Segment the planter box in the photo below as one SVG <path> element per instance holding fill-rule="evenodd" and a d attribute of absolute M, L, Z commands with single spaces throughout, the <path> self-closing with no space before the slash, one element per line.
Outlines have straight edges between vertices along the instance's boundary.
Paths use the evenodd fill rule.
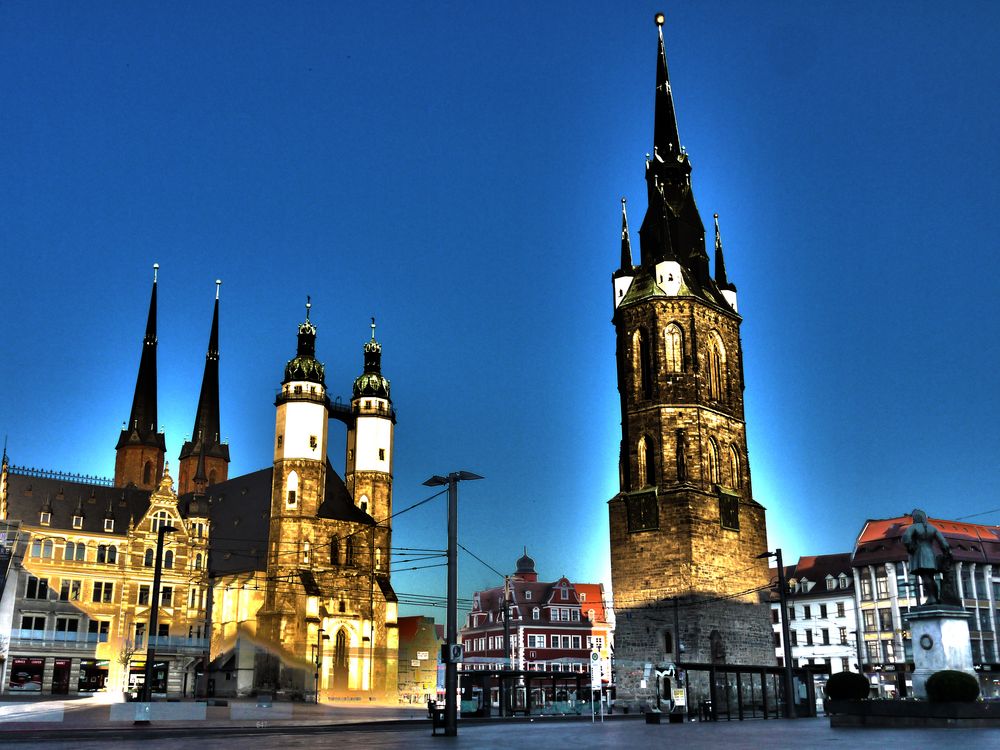
<path fill-rule="evenodd" d="M 831 727 L 854 727 L 863 726 L 887 728 L 946 727 L 964 728 L 981 727 L 1000 727 L 1000 703 L 964 703 L 893 700 L 834 701 L 827 700 L 825 706 L 826 712 L 830 717 Z"/>

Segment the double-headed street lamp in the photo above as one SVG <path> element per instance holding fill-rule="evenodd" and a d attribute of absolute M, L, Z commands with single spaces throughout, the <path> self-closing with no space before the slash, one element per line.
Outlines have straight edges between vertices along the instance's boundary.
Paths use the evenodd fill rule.
<path fill-rule="evenodd" d="M 784 657 L 784 667 L 786 702 L 785 700 L 786 718 L 796 718 L 792 664 L 792 655 L 789 628 L 789 623 L 787 603 L 787 589 L 781 549 L 777 547 L 775 551 L 767 551 L 758 555 L 758 559 L 776 558 L 778 577 L 778 588 L 780 608 L 780 618 L 782 629 L 782 638 Z"/>
<path fill-rule="evenodd" d="M 157 637 L 158 619 L 158 613 L 160 605 L 160 594 L 164 538 L 165 534 L 176 532 L 178 528 L 165 524 L 158 529 L 157 538 L 152 598 L 150 605 L 149 627 L 147 633 L 147 648 L 144 672 L 143 701 L 149 703 L 152 697 L 152 686 L 153 664 L 155 657 L 155 648 L 153 639 Z"/>
<path fill-rule="evenodd" d="M 457 663 L 455 656 L 457 641 L 457 528 L 458 498 L 457 485 L 459 481 L 469 481 L 484 478 L 469 471 L 452 472 L 446 477 L 435 475 L 424 482 L 424 486 L 447 486 L 449 499 L 448 506 L 447 588 L 447 618 L 446 641 L 445 688 L 445 736 L 457 736 L 457 698 L 458 684 Z"/>

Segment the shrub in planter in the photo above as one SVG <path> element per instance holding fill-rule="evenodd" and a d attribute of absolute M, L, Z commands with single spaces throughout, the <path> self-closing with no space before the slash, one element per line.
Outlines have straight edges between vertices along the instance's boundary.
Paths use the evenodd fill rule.
<path fill-rule="evenodd" d="M 943 670 L 934 673 L 926 680 L 926 691 L 929 700 L 933 702 L 975 702 L 979 694 L 979 684 L 977 678 L 967 673 L 955 670 Z"/>
<path fill-rule="evenodd" d="M 826 684 L 824 691 L 827 698 L 831 700 L 865 700 L 869 695 L 870 688 L 868 680 L 864 675 L 853 672 L 839 672 L 831 675 Z"/>

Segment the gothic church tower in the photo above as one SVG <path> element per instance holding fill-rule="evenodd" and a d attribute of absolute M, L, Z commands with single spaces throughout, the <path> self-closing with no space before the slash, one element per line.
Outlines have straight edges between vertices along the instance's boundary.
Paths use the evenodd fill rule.
<path fill-rule="evenodd" d="M 769 584 L 768 563 L 756 557 L 767 549 L 764 508 L 753 499 L 745 431 L 740 326 L 735 287 L 726 278 L 719 224 L 715 227 L 715 275 L 710 272 L 704 229 L 691 188 L 691 162 L 679 139 L 662 35 L 662 16 L 658 16 L 659 42 L 657 59 L 653 152 L 646 162 L 647 210 L 639 231 L 641 260 L 634 266 L 624 199 L 622 203 L 621 266 L 612 276 L 618 383 L 621 404 L 620 493 L 609 502 L 612 579 L 616 614 L 616 679 L 620 698 L 644 699 L 654 695 L 655 685 L 645 666 L 670 662 L 774 664 L 774 651 L 767 609 L 759 605 L 759 591 Z"/>
<path fill-rule="evenodd" d="M 157 342 L 156 328 L 158 264 L 154 264 L 154 277 L 145 333 L 133 400 L 128 421 L 123 427 L 116 445 L 115 486 L 122 487 L 132 485 L 145 490 L 156 490 L 163 475 L 166 449 L 164 434 L 158 430 L 157 415 L 157 364 L 156 360 Z"/>

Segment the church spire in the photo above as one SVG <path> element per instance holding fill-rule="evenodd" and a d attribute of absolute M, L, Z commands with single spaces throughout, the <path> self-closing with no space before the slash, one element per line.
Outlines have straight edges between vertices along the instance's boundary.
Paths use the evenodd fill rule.
<path fill-rule="evenodd" d="M 626 210 L 626 200 L 623 196 L 621 200 L 622 210 L 621 252 L 621 263 L 620 270 L 627 273 L 631 273 L 633 268 L 628 224 Z"/>
<path fill-rule="evenodd" d="M 128 422 L 124 424 L 116 448 L 115 482 L 117 487 L 132 484 L 144 489 L 154 489 L 161 476 L 165 452 L 165 438 L 158 430 L 157 407 L 157 368 L 156 359 L 157 341 L 156 328 L 158 264 L 154 264 L 153 282 L 145 332 L 133 400 Z"/>
<path fill-rule="evenodd" d="M 719 224 L 719 215 L 714 213 L 715 233 L 715 278 L 716 284 L 720 290 L 736 291 L 736 287 L 727 280 L 723 249 Z"/>
<path fill-rule="evenodd" d="M 179 481 L 179 495 L 195 490 L 199 481 L 212 484 L 225 480 L 229 458 L 229 448 L 221 442 L 219 384 L 219 294 L 222 281 L 216 280 L 216 290 L 212 320 L 201 387 L 195 419 L 190 440 L 185 442 L 180 452 Z M 211 473 L 205 474 L 207 468 Z"/>
<path fill-rule="evenodd" d="M 654 153 L 665 161 L 675 157 L 681 152 L 679 135 L 669 79 L 662 28 L 664 21 L 664 14 L 656 13 L 655 20 L 658 30 L 658 52 L 656 80 L 654 135 Z"/>
<path fill-rule="evenodd" d="M 156 360 L 157 344 L 156 325 L 157 303 L 157 276 L 159 265 L 154 263 L 154 276 L 145 332 L 136 384 L 127 430 L 137 430 L 143 439 L 157 432 L 157 373 Z"/>

